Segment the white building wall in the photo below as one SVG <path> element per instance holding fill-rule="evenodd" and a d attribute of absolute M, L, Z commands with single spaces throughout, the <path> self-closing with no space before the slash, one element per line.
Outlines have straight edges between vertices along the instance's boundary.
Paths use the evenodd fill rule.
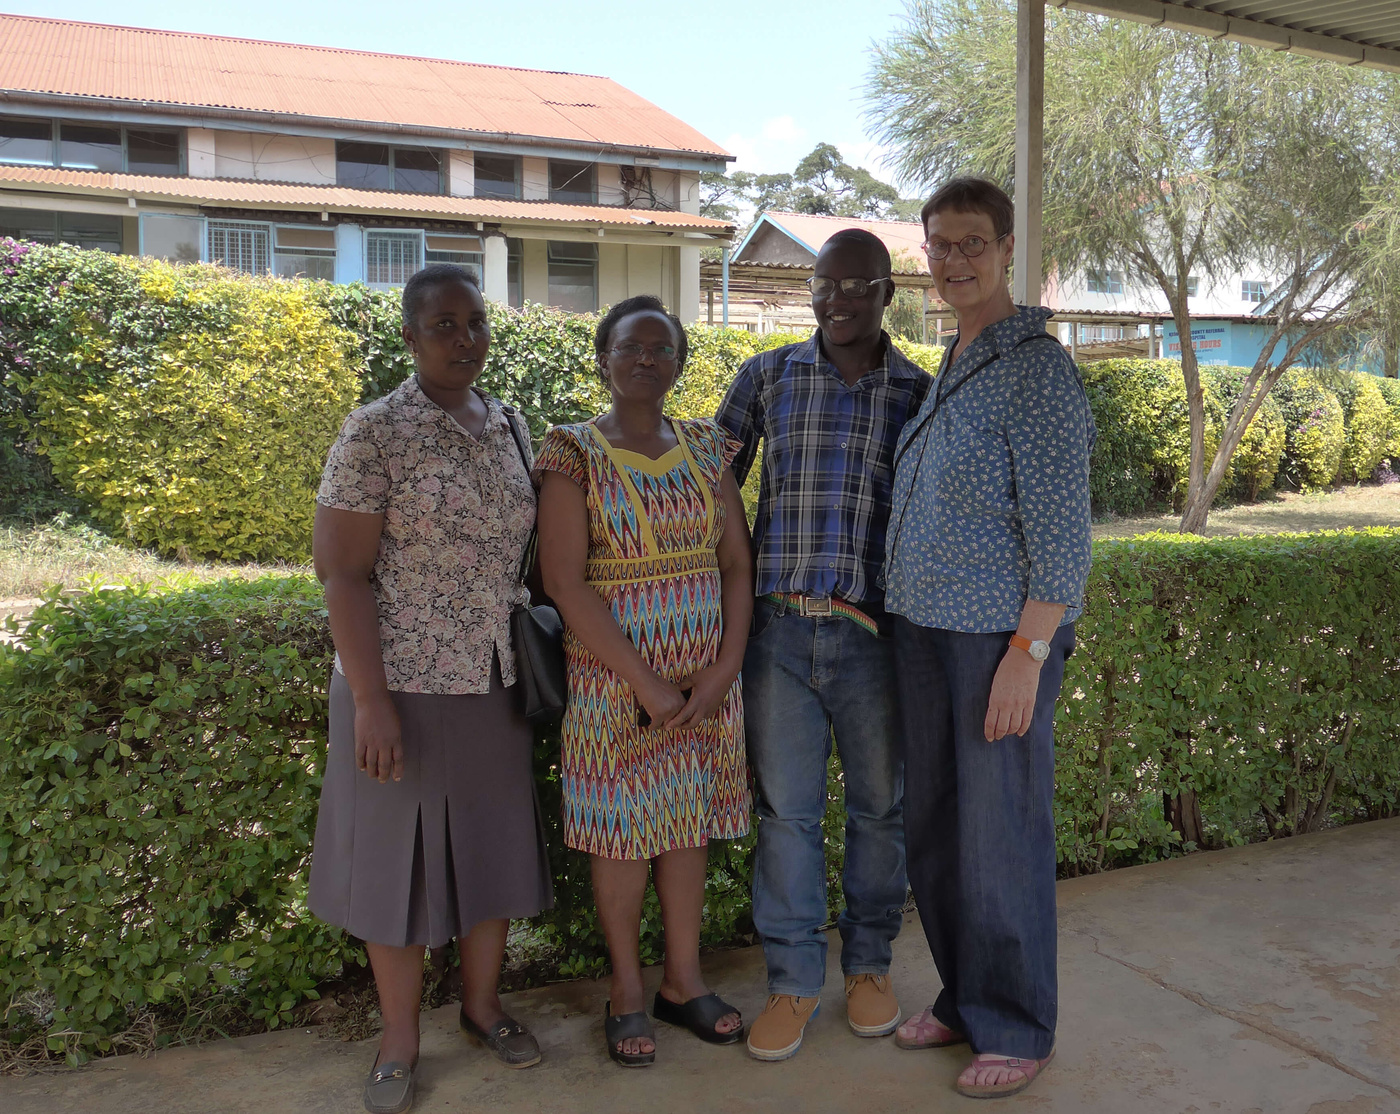
<path fill-rule="evenodd" d="M 217 131 L 216 136 L 215 176 L 222 178 L 237 178 L 301 183 L 319 185 L 334 185 L 336 181 L 335 141 L 330 138 L 271 135 L 226 131 Z"/>
<path fill-rule="evenodd" d="M 186 132 L 186 150 L 187 168 L 189 176 L 197 178 L 212 178 L 217 176 L 216 155 L 217 133 L 211 129 L 189 128 Z"/>
<path fill-rule="evenodd" d="M 448 194 L 457 197 L 472 197 L 474 193 L 474 157 L 472 151 L 448 150 Z"/>
<path fill-rule="evenodd" d="M 678 290 L 675 301 L 671 303 L 673 310 L 681 319 L 683 323 L 690 324 L 696 320 L 699 312 L 700 294 L 699 268 L 700 264 L 700 251 L 698 247 L 682 246 L 674 250 L 678 257 Z"/>
<path fill-rule="evenodd" d="M 505 236 L 493 235 L 486 238 L 484 244 L 483 293 L 487 298 L 505 304 L 508 299 L 508 246 Z"/>
<path fill-rule="evenodd" d="M 680 211 L 695 215 L 699 215 L 700 207 L 700 177 L 698 172 L 688 171 L 682 171 L 677 174 L 677 192 L 678 196 L 677 207 Z"/>
<path fill-rule="evenodd" d="M 548 160 L 544 158 L 523 157 L 521 161 L 522 185 L 522 200 L 547 200 L 549 195 Z"/>
<path fill-rule="evenodd" d="M 623 205 L 625 198 L 621 185 L 620 168 L 615 164 L 601 163 L 596 166 L 597 197 L 599 205 Z"/>

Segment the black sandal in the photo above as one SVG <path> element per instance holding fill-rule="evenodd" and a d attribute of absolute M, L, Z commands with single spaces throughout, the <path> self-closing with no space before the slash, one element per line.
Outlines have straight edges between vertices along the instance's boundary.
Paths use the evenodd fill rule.
<path fill-rule="evenodd" d="M 649 1066 L 655 1062 L 655 1048 L 649 1052 L 628 1053 L 621 1050 L 620 1046 L 625 1040 L 635 1038 L 646 1038 L 651 1040 L 655 1046 L 655 1035 L 653 1026 L 645 1011 L 638 1011 L 618 1016 L 611 1015 L 609 1001 L 605 1007 L 605 1035 L 610 1058 L 622 1066 L 631 1068 Z"/>
<path fill-rule="evenodd" d="M 657 1020 L 679 1027 L 685 1028 L 702 1040 L 717 1045 L 735 1044 L 743 1038 L 742 1014 L 739 1027 L 728 1033 L 719 1033 L 715 1027 L 720 1019 L 730 1014 L 740 1014 L 738 1010 L 724 1001 L 715 993 L 699 996 L 679 1005 L 667 999 L 658 990 L 653 1003 L 653 1014 Z"/>
<path fill-rule="evenodd" d="M 459 1027 L 472 1043 L 490 1049 L 502 1063 L 511 1068 L 526 1068 L 541 1062 L 541 1053 L 537 1041 L 527 1028 L 514 1019 L 504 1015 L 487 1030 L 480 1029 L 462 1009 L 459 1013 Z"/>

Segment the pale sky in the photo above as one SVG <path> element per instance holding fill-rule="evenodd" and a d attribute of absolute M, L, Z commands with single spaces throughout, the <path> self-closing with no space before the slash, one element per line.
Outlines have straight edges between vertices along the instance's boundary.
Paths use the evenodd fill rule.
<path fill-rule="evenodd" d="M 474 3 L 414 5 L 356 0 L 241 0 L 216 4 L 145 0 L 4 0 L 0 7 L 8 13 L 224 35 L 604 75 L 614 79 L 686 121 L 738 157 L 735 168 L 765 173 L 787 172 L 819 141 L 835 143 L 848 161 L 887 179 L 878 148 L 867 136 L 860 103 L 873 41 L 887 37 L 903 17 L 904 0 L 812 0 L 778 3 L 750 0 L 704 0 L 676 5 L 621 3 L 611 0 L 510 0 L 492 5 Z"/>

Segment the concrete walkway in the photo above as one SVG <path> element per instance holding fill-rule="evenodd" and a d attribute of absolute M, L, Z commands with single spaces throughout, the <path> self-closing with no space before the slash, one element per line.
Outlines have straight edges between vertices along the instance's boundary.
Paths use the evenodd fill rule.
<path fill-rule="evenodd" d="M 1373 1114 L 1400 1111 L 1400 819 L 1307 837 L 1178 860 L 1060 883 L 1061 1020 L 1057 1060 L 1030 1091 L 1000 1106 L 1058 1114 Z M 857 1040 L 846 1027 L 834 948 L 826 1003 L 797 1058 L 777 1065 L 756 1063 L 739 1047 L 715 1048 L 661 1026 L 658 1065 L 643 1071 L 621 1071 L 604 1058 L 601 1018 L 606 986 L 586 981 L 517 994 L 507 1006 L 540 1036 L 546 1060 L 530 1071 L 511 1072 L 458 1037 L 453 1006 L 426 1015 L 416 1111 L 522 1114 L 526 1112 L 881 1112 L 996 1109 L 960 1098 L 949 1088 L 968 1055 L 965 1049 L 901 1053 L 890 1040 Z M 209 1114 L 355 1111 L 374 1045 L 325 1042 L 308 1029 L 107 1061 L 60 1075 L 0 1080 L 0 1110 L 28 1114 Z M 894 976 L 905 1010 L 919 1009 L 933 999 L 937 983 L 916 918 L 910 918 L 896 946 Z M 762 958 L 756 948 L 709 957 L 711 983 L 751 1017 L 763 1006 Z"/>

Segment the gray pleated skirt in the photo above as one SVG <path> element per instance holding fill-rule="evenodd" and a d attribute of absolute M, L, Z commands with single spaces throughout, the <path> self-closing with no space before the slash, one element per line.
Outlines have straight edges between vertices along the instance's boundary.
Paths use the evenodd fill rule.
<path fill-rule="evenodd" d="M 485 920 L 530 917 L 552 906 L 552 887 L 541 815 L 532 772 L 532 732 L 518 709 L 514 691 L 504 687 L 494 666 L 488 694 L 440 695 L 393 692 L 404 744 L 403 780 L 382 784 L 355 768 L 354 704 L 347 680 L 334 670 L 330 690 L 329 747 L 313 850 L 308 899 L 312 913 L 368 942 L 393 946 L 441 946 Z"/>

